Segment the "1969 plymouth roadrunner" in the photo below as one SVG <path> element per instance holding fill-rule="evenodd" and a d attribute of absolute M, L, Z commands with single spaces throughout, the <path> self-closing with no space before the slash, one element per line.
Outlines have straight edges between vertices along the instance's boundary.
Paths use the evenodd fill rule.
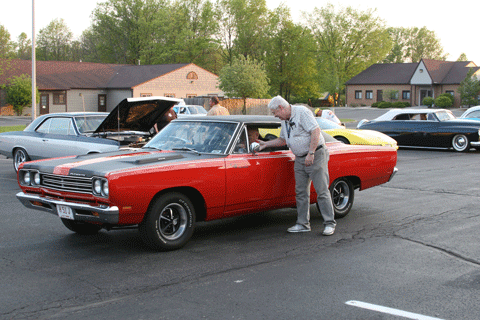
<path fill-rule="evenodd" d="M 255 128 L 262 132 L 280 127 L 280 120 L 269 116 L 218 116 L 214 117 L 192 117 L 175 119 L 142 148 L 95 154 L 26 162 L 19 166 L 18 179 L 22 191 L 16 196 L 26 207 L 46 211 L 58 216 L 67 228 L 80 234 L 92 234 L 104 229 L 138 226 L 142 239 L 155 250 L 172 250 L 184 246 L 192 235 L 196 222 L 216 219 L 287 207 L 295 207 L 295 197 L 293 167 L 294 154 L 284 148 L 255 152 L 255 143 L 249 140 L 248 130 Z M 396 172 L 397 151 L 394 147 L 346 145 L 324 134 L 330 155 L 329 169 L 330 177 L 330 187 L 337 219 L 346 216 L 352 207 L 355 189 L 362 190 L 388 182 Z M 315 202 L 315 194 L 312 186 L 311 203 Z M 269 139 L 268 135 L 259 139 Z"/>

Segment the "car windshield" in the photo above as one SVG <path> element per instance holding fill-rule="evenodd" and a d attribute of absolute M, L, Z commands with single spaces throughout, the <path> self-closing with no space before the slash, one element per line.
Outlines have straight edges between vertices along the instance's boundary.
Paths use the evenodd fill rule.
<path fill-rule="evenodd" d="M 345 128 L 337 124 L 332 121 L 325 119 L 317 117 L 316 116 L 316 120 L 322 130 L 335 129 L 343 129 Z"/>
<path fill-rule="evenodd" d="M 94 115 L 96 116 L 79 116 L 74 118 L 79 132 L 82 133 L 94 132 L 105 119 L 106 116 L 100 116 Z"/>
<path fill-rule="evenodd" d="M 189 107 L 190 114 L 205 114 L 208 112 L 201 106 L 189 106 L 188 109 Z"/>
<path fill-rule="evenodd" d="M 452 120 L 456 119 L 454 115 L 449 111 L 439 111 L 435 113 L 439 121 L 443 121 Z"/>
<path fill-rule="evenodd" d="M 177 150 L 181 149 L 207 153 L 225 154 L 227 149 L 235 131 L 237 123 L 206 121 L 173 121 L 155 136 L 150 142 L 146 144 L 144 148 L 153 148 L 163 150 Z"/>

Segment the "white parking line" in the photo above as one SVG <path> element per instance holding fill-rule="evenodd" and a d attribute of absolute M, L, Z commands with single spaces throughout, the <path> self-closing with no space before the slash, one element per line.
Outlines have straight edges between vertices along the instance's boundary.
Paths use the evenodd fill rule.
<path fill-rule="evenodd" d="M 379 312 L 393 315 L 400 316 L 405 318 L 421 320 L 441 320 L 443 319 L 422 315 L 413 313 L 396 309 L 391 308 L 358 301 L 351 300 L 344 303 L 349 305 Z"/>

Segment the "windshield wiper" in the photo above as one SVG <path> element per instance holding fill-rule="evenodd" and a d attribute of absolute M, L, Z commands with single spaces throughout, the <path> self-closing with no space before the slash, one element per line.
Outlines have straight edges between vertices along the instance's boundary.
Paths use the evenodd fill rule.
<path fill-rule="evenodd" d="M 173 148 L 172 149 L 172 150 L 183 151 L 190 151 L 195 153 L 199 155 L 202 155 L 198 151 L 192 148 L 186 147 L 175 147 Z"/>
<path fill-rule="evenodd" d="M 157 147 L 149 146 L 143 146 L 142 149 L 144 149 L 148 148 L 157 150 L 161 151 L 163 150 Z"/>

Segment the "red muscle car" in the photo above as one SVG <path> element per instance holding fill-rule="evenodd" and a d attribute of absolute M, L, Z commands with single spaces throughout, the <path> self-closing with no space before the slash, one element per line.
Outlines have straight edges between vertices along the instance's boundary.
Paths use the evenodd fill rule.
<path fill-rule="evenodd" d="M 215 117 L 192 117 L 175 119 L 142 148 L 79 156 L 26 162 L 21 165 L 18 172 L 18 180 L 22 191 L 16 196 L 26 207 L 46 211 L 59 216 L 67 228 L 80 234 L 92 234 L 104 229 L 138 226 L 142 239 L 156 250 L 172 250 L 184 246 L 193 234 L 196 222 L 223 218 L 280 208 L 295 207 L 295 198 L 293 164 L 294 155 L 286 148 L 255 151 L 255 143 L 250 141 L 247 129 L 256 128 L 263 132 L 273 131 L 280 126 L 280 120 L 269 116 L 219 116 Z M 388 182 L 396 172 L 397 150 L 392 147 L 346 145 L 324 134 L 330 155 L 329 170 L 332 196 L 337 219 L 347 215 L 353 203 L 355 189 L 361 190 Z M 316 195 L 312 186 L 311 203 L 315 202 Z M 275 138 L 270 134 L 266 134 L 262 139 Z"/>

